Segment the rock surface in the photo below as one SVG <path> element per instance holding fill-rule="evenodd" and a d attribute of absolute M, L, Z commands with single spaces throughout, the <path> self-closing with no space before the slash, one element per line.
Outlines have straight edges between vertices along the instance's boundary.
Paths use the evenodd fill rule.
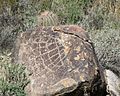
<path fill-rule="evenodd" d="M 110 95 L 107 96 L 120 96 L 120 78 L 110 70 L 107 70 L 106 68 L 105 72 L 105 76 L 107 84 L 107 90 Z"/>
<path fill-rule="evenodd" d="M 15 50 L 14 51 L 15 56 L 14 62 L 21 64 L 25 64 L 26 67 L 28 72 L 33 73 L 31 74 L 33 75 L 29 76 L 31 82 L 30 83 L 26 88 L 28 95 L 29 96 L 56 96 L 67 95 L 69 96 L 75 92 L 77 94 L 73 96 L 104 96 L 105 93 L 103 92 L 104 88 L 102 82 L 103 84 L 104 80 L 101 67 L 99 66 L 94 50 L 93 45 L 87 34 L 83 29 L 76 25 L 66 25 L 64 26 L 56 26 L 44 28 L 45 27 L 39 27 L 34 30 L 30 32 L 24 32 L 19 35 L 17 39 L 16 46 Z M 101 92 L 102 89 L 103 95 Z"/>

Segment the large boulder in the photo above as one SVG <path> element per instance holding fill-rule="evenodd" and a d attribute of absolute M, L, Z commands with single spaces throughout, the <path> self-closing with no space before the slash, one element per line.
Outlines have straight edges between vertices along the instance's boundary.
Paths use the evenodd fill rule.
<path fill-rule="evenodd" d="M 75 96 L 105 96 L 106 92 L 103 71 L 101 67 L 98 62 L 97 57 L 96 57 L 93 45 L 86 32 L 80 27 L 76 25 L 65 25 L 63 26 L 43 27 L 39 27 L 34 30 L 28 32 L 24 32 L 19 35 L 16 42 L 16 46 L 14 52 L 14 62 L 21 64 L 25 64 L 26 67 L 28 72 L 32 73 L 29 77 L 30 81 L 31 81 L 29 85 L 26 88 L 26 89 L 28 96 L 59 96 L 57 95 L 62 96 L 60 95 L 68 96 L 71 94 Z"/>

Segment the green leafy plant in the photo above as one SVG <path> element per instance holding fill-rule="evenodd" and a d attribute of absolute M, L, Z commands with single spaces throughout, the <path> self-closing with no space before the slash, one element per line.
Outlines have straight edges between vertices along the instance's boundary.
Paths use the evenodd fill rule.
<path fill-rule="evenodd" d="M 61 23 L 63 24 L 67 23 L 68 24 L 72 23 L 72 24 L 76 23 L 79 18 L 81 12 L 79 4 L 80 4 L 79 0 L 73 0 L 75 1 L 71 0 L 53 0 L 51 7 L 51 10 L 57 14 L 60 18 Z"/>
<path fill-rule="evenodd" d="M 27 85 L 29 82 L 26 75 L 25 71 L 25 67 L 22 66 L 24 65 L 18 64 L 12 64 L 10 58 L 7 56 L 1 55 L 0 58 L 1 59 L 0 62 L 0 71 L 1 69 L 0 74 L 1 74 L 0 77 L 0 96 L 26 96 L 25 90 L 24 90 Z"/>

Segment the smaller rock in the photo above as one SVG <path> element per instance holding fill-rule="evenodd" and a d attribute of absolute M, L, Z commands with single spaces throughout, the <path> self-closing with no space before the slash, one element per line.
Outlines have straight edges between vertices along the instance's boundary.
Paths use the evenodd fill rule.
<path fill-rule="evenodd" d="M 120 78 L 110 70 L 107 70 L 106 68 L 105 73 L 106 77 L 105 75 L 106 79 L 105 77 L 107 84 L 107 90 L 110 95 L 107 96 L 120 96 Z"/>

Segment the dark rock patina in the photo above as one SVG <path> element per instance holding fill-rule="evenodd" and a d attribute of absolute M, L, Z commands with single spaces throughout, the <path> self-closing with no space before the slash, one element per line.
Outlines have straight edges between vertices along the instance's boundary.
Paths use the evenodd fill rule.
<path fill-rule="evenodd" d="M 27 96 L 62 96 L 105 96 L 104 76 L 103 76 L 101 67 L 99 66 L 94 50 L 93 45 L 87 34 L 83 29 L 76 25 L 65 25 L 63 26 L 56 26 L 44 28 L 45 27 L 39 27 L 34 30 L 30 32 L 24 32 L 19 35 L 17 39 L 16 46 L 14 51 L 15 57 L 14 61 L 17 63 L 21 64 L 25 64 L 27 71 L 31 72 L 32 74 L 33 75 L 29 76 L 31 82 L 30 83 L 26 88 L 27 92 L 29 95 Z"/>

